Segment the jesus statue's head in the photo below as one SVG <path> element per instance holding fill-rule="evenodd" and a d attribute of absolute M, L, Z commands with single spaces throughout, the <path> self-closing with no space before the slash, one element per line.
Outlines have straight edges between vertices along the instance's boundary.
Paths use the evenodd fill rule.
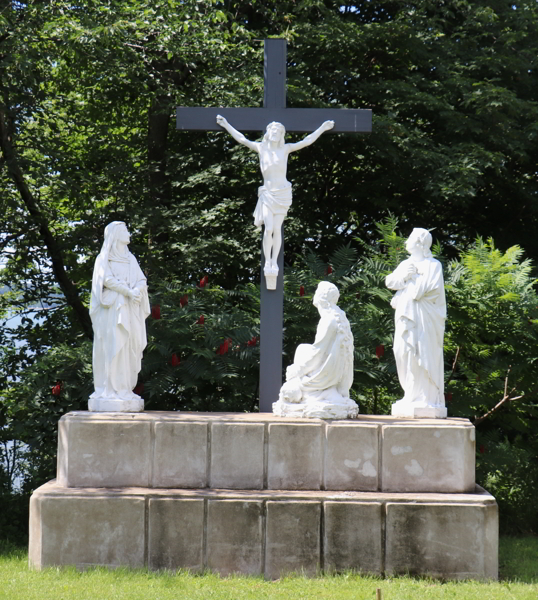
<path fill-rule="evenodd" d="M 278 142 L 279 146 L 283 146 L 286 131 L 284 126 L 278 122 L 272 122 L 266 127 L 266 132 L 263 138 L 263 142 Z"/>

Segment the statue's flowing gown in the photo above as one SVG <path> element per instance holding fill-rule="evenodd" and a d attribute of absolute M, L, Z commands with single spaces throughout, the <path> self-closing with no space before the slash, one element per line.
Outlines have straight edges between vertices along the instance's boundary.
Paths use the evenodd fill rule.
<path fill-rule="evenodd" d="M 334 306 L 329 309 L 323 311 L 317 329 L 314 344 L 302 344 L 297 347 L 294 359 L 294 364 L 301 372 L 301 387 L 304 391 L 305 396 L 318 395 L 323 398 L 328 391 L 336 391 L 344 398 L 349 398 L 349 390 L 353 381 L 353 337 L 348 320 L 344 312 L 338 306 Z"/>
<path fill-rule="evenodd" d="M 142 354 L 147 342 L 145 324 L 145 320 L 150 312 L 149 302 L 145 277 L 133 255 L 129 253 L 124 257 L 110 257 L 100 255 L 96 260 L 92 285 L 92 300 L 90 312 L 94 331 L 93 366 L 95 391 L 90 398 L 130 398 L 136 384 L 141 365 Z M 132 289 L 136 287 L 141 291 L 141 299 L 138 304 L 124 295 L 127 287 Z"/>

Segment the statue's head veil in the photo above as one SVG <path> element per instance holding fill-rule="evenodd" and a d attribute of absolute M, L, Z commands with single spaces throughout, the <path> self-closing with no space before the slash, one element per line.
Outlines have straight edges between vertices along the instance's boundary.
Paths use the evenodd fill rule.
<path fill-rule="evenodd" d="M 339 290 L 335 285 L 330 282 L 322 281 L 318 285 L 315 295 L 330 305 L 337 303 L 339 298 Z"/>
<path fill-rule="evenodd" d="M 421 228 L 414 228 L 411 235 L 415 236 L 420 246 L 422 246 L 423 252 L 425 258 L 432 258 L 431 248 L 432 242 L 432 238 L 431 234 L 428 230 Z"/>
<path fill-rule="evenodd" d="M 90 307 L 90 316 L 92 317 L 101 305 L 101 296 L 103 289 L 107 264 L 111 255 L 115 259 L 116 249 L 116 244 L 120 231 L 126 227 L 125 223 L 120 221 L 115 221 L 108 224 L 105 228 L 103 245 L 99 254 L 95 262 L 92 280 L 92 285 Z"/>

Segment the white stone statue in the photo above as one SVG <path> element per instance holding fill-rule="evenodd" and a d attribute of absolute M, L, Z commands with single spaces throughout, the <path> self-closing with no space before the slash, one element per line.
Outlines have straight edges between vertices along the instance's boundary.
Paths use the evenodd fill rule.
<path fill-rule="evenodd" d="M 336 305 L 340 293 L 334 284 L 324 281 L 319 284 L 313 299 L 314 306 L 318 309 L 320 316 L 314 344 L 302 344 L 297 347 L 293 364 L 288 367 L 286 373 L 286 382 L 282 385 L 278 401 L 273 404 L 273 413 L 279 416 L 307 417 L 329 419 L 342 419 L 358 416 L 358 405 L 349 398 L 349 390 L 353 381 L 353 338 L 349 322 L 344 312 Z"/>
<path fill-rule="evenodd" d="M 444 397 L 443 340 L 446 315 L 446 306 L 442 268 L 441 263 L 432 257 L 431 250 L 432 236 L 426 229 L 414 228 L 406 243 L 406 250 L 411 256 L 400 263 L 394 272 L 387 276 L 385 282 L 387 287 L 397 291 L 390 304 L 395 310 L 395 329 L 393 349 L 400 383 L 404 391 L 404 397 L 392 405 L 392 415 L 397 417 L 426 418 L 446 418 L 447 414 Z"/>
<path fill-rule="evenodd" d="M 322 133 L 334 127 L 334 121 L 325 121 L 319 128 L 299 142 L 290 144 L 284 143 L 285 129 L 281 123 L 273 122 L 268 125 L 262 142 L 254 142 L 249 140 L 232 126 L 228 122 L 224 117 L 218 115 L 215 120 L 238 142 L 259 154 L 260 167 L 263 178 L 263 185 L 258 188 L 258 200 L 254 213 L 254 222 L 256 227 L 261 229 L 262 223 L 265 227 L 263 241 L 263 247 L 265 258 L 264 272 L 268 289 L 275 289 L 278 272 L 277 261 L 282 242 L 281 237 L 281 229 L 288 210 L 292 203 L 292 184 L 286 179 L 288 157 L 290 153 L 301 149 L 315 142 Z"/>
<path fill-rule="evenodd" d="M 90 311 L 94 334 L 93 351 L 93 370 L 95 391 L 89 398 L 89 411 L 100 411 L 141 412 L 144 408 L 143 399 L 132 391 L 136 385 L 141 365 L 142 354 L 147 342 L 145 320 L 150 313 L 146 279 L 135 258 L 127 248 L 131 237 L 124 222 L 115 221 L 108 224 L 105 229 L 103 246 L 95 262 L 92 283 Z"/>

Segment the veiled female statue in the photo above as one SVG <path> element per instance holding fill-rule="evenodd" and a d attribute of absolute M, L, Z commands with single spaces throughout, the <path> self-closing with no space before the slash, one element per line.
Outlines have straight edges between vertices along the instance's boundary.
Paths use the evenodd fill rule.
<path fill-rule="evenodd" d="M 339 297 L 339 292 L 336 286 L 329 282 L 320 282 L 314 296 L 313 303 L 320 315 L 314 344 L 300 344 L 296 350 L 293 364 L 288 367 L 286 373 L 286 381 L 281 388 L 279 401 L 273 404 L 273 413 L 282 416 L 292 416 L 337 419 L 355 417 L 358 413 L 358 405 L 348 397 L 353 380 L 353 357 L 354 349 L 351 328 L 345 312 L 336 305 Z"/>
<path fill-rule="evenodd" d="M 432 236 L 426 229 L 414 228 L 406 243 L 406 249 L 411 256 L 399 264 L 395 271 L 386 277 L 386 287 L 397 291 L 390 304 L 395 310 L 395 330 L 393 347 L 399 380 L 404 392 L 404 397 L 392 405 L 392 415 L 402 417 L 426 417 L 445 418 L 447 414 L 444 397 L 443 339 L 446 316 L 446 307 L 442 267 L 440 262 L 432 257 L 431 250 Z"/>
<path fill-rule="evenodd" d="M 131 237 L 124 222 L 114 221 L 105 228 L 103 247 L 95 262 L 92 283 L 90 311 L 94 334 L 93 351 L 93 371 L 95 392 L 90 396 L 89 411 L 110 411 L 137 412 L 144 409 L 143 399 L 133 392 L 141 366 L 142 354 L 147 342 L 145 324 L 145 320 L 150 313 L 146 279 L 135 258 L 127 248 Z"/>

